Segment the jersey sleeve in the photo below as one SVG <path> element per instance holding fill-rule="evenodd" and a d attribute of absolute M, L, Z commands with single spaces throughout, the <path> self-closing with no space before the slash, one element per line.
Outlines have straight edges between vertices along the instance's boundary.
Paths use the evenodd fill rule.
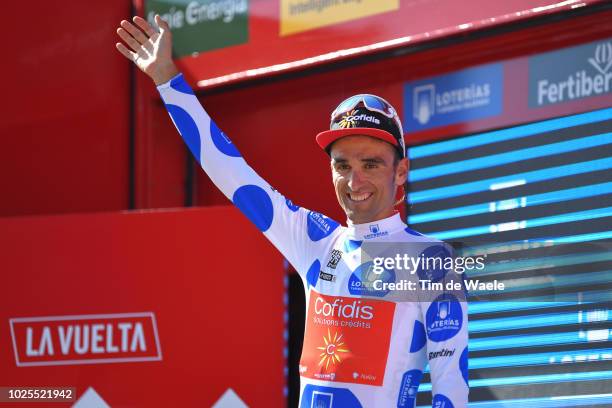
<path fill-rule="evenodd" d="M 167 110 L 174 124 L 194 157 L 213 182 L 232 203 L 260 230 L 297 270 L 304 277 L 310 267 L 309 262 L 318 242 L 331 234 L 339 224 L 315 212 L 306 210 L 294 204 L 273 188 L 247 164 L 234 144 L 219 128 L 204 109 L 183 76 L 179 74 L 167 82 L 157 87 Z"/>
<path fill-rule="evenodd" d="M 450 303 L 450 309 L 456 309 L 462 320 L 460 329 L 452 338 L 440 339 L 428 336 L 427 341 L 427 353 L 429 361 L 431 382 L 432 382 L 432 408 L 467 408 L 469 390 L 468 379 L 468 332 L 467 325 L 468 321 L 467 302 Z M 437 308 L 443 302 L 434 302 L 432 307 Z"/>
<path fill-rule="evenodd" d="M 468 372 L 468 312 L 467 293 L 464 282 L 465 276 L 451 271 L 442 279 L 445 289 L 448 281 L 456 282 L 460 280 L 462 289 L 458 291 L 443 290 L 438 292 L 433 291 L 427 294 L 427 301 L 419 302 L 426 331 L 426 350 L 432 387 L 432 408 L 467 408 L 469 391 Z"/>

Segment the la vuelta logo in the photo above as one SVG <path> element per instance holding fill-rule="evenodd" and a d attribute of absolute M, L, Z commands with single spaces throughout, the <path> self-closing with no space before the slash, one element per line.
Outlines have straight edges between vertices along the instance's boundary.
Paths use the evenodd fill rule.
<path fill-rule="evenodd" d="M 150 312 L 142 313 L 111 314 L 18 318 L 9 319 L 13 346 L 17 366 L 65 365 L 78 364 L 153 361 L 162 359 L 158 333 L 154 314 Z"/>

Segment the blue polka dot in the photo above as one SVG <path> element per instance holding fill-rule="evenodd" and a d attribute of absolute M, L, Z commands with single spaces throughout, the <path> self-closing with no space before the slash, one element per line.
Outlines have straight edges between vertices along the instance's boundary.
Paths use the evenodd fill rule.
<path fill-rule="evenodd" d="M 461 329 L 463 322 L 463 316 L 462 307 L 454 295 L 447 293 L 443 293 L 434 300 L 430 305 L 426 313 L 426 332 L 429 339 L 436 342 L 445 341 L 455 336 Z"/>
<path fill-rule="evenodd" d="M 308 215 L 307 222 L 307 232 L 310 239 L 315 242 L 320 240 L 330 235 L 339 225 L 337 222 L 321 214 L 316 212 L 310 211 Z"/>
<path fill-rule="evenodd" d="M 442 394 L 436 394 L 433 399 L 432 404 L 432 408 L 454 408 L 454 406 L 449 398 Z"/>
<path fill-rule="evenodd" d="M 289 209 L 294 212 L 296 212 L 298 211 L 300 207 L 296 205 L 294 205 L 290 199 L 286 199 L 286 204 Z"/>
<path fill-rule="evenodd" d="M 405 227 L 405 232 L 406 232 L 411 235 L 418 236 L 422 236 L 424 235 L 420 233 L 407 227 L 406 229 Z"/>
<path fill-rule="evenodd" d="M 397 406 L 399 408 L 413 408 L 417 396 L 418 388 L 422 378 L 423 372 L 415 369 L 405 372 L 401 381 L 398 395 Z"/>
<path fill-rule="evenodd" d="M 177 91 L 188 94 L 193 95 L 194 95 L 194 93 L 190 86 L 189 86 L 185 80 L 183 75 L 181 74 L 174 78 L 173 78 L 170 84 L 171 88 L 175 89 Z"/>
<path fill-rule="evenodd" d="M 201 146 L 200 135 L 196 123 L 192 118 L 185 110 L 178 106 L 167 103 L 166 107 L 181 135 L 196 160 L 200 163 L 200 144 Z"/>
<path fill-rule="evenodd" d="M 234 194 L 232 201 L 247 217 L 250 220 L 255 224 L 257 228 L 264 232 L 271 226 L 273 219 L 273 207 L 271 199 L 265 191 L 260 187 L 253 185 L 246 185 L 237 189 Z"/>
<path fill-rule="evenodd" d="M 316 286 L 319 277 L 319 273 L 321 269 L 321 265 L 319 261 L 320 260 L 315 260 L 311 266 L 310 267 L 306 275 L 306 278 L 308 286 Z"/>
<path fill-rule="evenodd" d="M 416 352 L 420 350 L 425 346 L 426 342 L 426 334 L 424 324 L 418 320 L 416 320 L 413 329 L 413 335 L 410 350 L 411 353 Z"/>
<path fill-rule="evenodd" d="M 463 351 L 460 357 L 459 362 L 460 369 L 464 380 L 467 386 L 469 387 L 469 383 L 468 364 L 468 347 L 466 346 Z"/>
<path fill-rule="evenodd" d="M 396 281 L 396 275 L 394 269 L 383 268 L 380 274 L 375 272 L 374 273 L 373 262 L 369 261 L 358 266 L 349 277 L 348 286 L 349 293 L 353 295 L 383 297 L 387 295 L 390 291 L 390 289 L 376 289 L 381 287 L 374 282 L 379 281 L 383 283 L 392 283 Z"/>
<path fill-rule="evenodd" d="M 361 246 L 363 241 L 361 241 L 346 239 L 344 242 L 344 248 L 346 253 L 359 249 Z"/>
<path fill-rule="evenodd" d="M 418 276 L 422 280 L 429 280 L 433 282 L 436 282 L 442 279 L 446 275 L 449 270 L 443 266 L 450 266 L 451 253 L 448 250 L 444 244 L 437 244 L 428 247 L 421 253 L 421 257 L 428 260 L 428 262 L 421 262 L 417 271 Z M 445 261 L 449 260 L 449 262 Z"/>
<path fill-rule="evenodd" d="M 229 156 L 234 157 L 241 157 L 241 155 L 234 144 L 231 141 L 218 127 L 211 119 L 210 128 L 211 136 L 213 143 L 218 150 L 222 153 Z"/>
<path fill-rule="evenodd" d="M 361 403 L 349 389 L 342 388 L 335 384 L 333 387 L 326 387 L 317 385 L 307 384 L 304 388 L 301 398 L 300 408 L 324 407 L 343 408 L 362 408 Z"/>

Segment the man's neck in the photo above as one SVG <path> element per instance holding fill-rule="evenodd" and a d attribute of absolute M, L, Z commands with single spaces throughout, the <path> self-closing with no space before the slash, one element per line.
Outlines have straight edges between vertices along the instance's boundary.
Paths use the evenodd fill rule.
<path fill-rule="evenodd" d="M 401 230 L 405 229 L 406 225 L 402 220 L 399 212 L 395 212 L 390 216 L 386 218 L 374 220 L 370 222 L 358 224 L 354 224 L 351 220 L 348 220 L 348 238 L 357 241 L 365 240 L 387 236 Z"/>
<path fill-rule="evenodd" d="M 390 210 L 380 213 L 375 216 L 367 218 L 353 217 L 347 216 L 347 225 L 350 226 L 361 225 L 373 223 L 390 218 L 394 215 L 400 213 L 394 208 L 390 209 Z"/>

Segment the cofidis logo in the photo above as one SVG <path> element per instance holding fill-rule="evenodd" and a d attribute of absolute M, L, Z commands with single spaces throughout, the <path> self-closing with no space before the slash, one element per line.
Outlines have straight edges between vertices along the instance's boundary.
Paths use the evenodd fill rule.
<path fill-rule="evenodd" d="M 341 128 L 351 128 L 358 127 L 359 122 L 367 122 L 375 124 L 380 126 L 380 120 L 373 116 L 362 113 L 360 115 L 357 110 L 353 110 L 346 113 L 342 116 L 341 121 L 337 124 Z"/>
<path fill-rule="evenodd" d="M 152 361 L 162 360 L 162 356 L 155 316 L 150 312 L 140 313 L 84 315 L 17 318 L 9 319 L 13 346 L 17 366 L 68 365 Z"/>
<path fill-rule="evenodd" d="M 300 367 L 300 376 L 321 380 L 382 386 L 388 355 L 395 304 L 383 300 L 324 295 L 311 289 L 308 303 L 304 342 Z"/>

